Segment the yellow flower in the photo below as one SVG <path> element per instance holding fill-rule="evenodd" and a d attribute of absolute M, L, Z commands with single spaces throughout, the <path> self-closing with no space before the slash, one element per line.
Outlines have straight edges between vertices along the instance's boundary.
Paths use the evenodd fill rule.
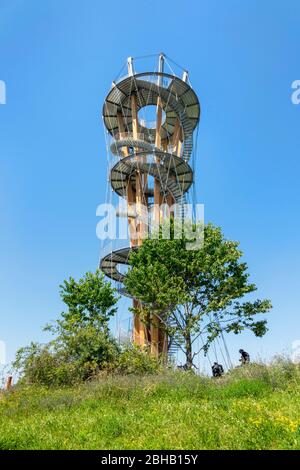
<path fill-rule="evenodd" d="M 259 427 L 262 423 L 263 422 L 262 418 L 249 418 L 249 422 L 257 427 Z"/>
<path fill-rule="evenodd" d="M 292 422 L 291 420 L 289 427 L 290 425 L 290 431 L 292 432 L 296 432 L 298 428 L 298 423 L 296 422 Z"/>
<path fill-rule="evenodd" d="M 283 415 L 278 414 L 276 415 L 275 415 L 273 419 L 274 419 L 275 423 L 283 427 L 288 431 L 292 432 L 296 432 L 298 428 L 299 424 L 298 422 L 294 421 L 287 417 Z"/>

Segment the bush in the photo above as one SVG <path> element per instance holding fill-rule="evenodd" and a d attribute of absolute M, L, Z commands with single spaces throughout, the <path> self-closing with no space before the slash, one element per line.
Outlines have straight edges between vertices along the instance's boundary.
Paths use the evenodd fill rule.
<path fill-rule="evenodd" d="M 100 330 L 91 325 L 89 326 L 79 328 L 76 332 L 70 335 L 64 336 L 62 351 L 66 354 L 69 361 L 75 362 L 81 366 L 87 365 L 94 371 L 98 369 L 100 370 L 105 369 L 112 363 L 115 361 L 119 351 L 119 348 L 114 338 L 106 332 Z"/>
<path fill-rule="evenodd" d="M 135 345 L 131 344 L 125 346 L 118 356 L 116 361 L 113 367 L 115 372 L 122 374 L 132 374 L 137 375 L 154 374 L 163 369 L 162 361 L 150 355 L 147 348 L 142 349 Z"/>
<path fill-rule="evenodd" d="M 300 379 L 300 365 L 292 362 L 290 359 L 283 356 L 276 356 L 269 365 L 261 363 L 252 363 L 244 367 L 237 367 L 229 372 L 224 378 L 225 381 L 240 381 L 241 379 L 248 380 L 258 380 L 269 386 L 270 388 L 275 389 L 286 388 L 287 383 L 298 383 Z"/>
<path fill-rule="evenodd" d="M 21 382 L 28 384 L 35 384 L 49 386 L 59 386 L 76 384 L 94 378 L 102 373 L 132 375 L 149 375 L 159 373 L 164 368 L 161 360 L 150 355 L 148 350 L 131 344 L 120 349 L 113 338 L 92 327 L 81 328 L 75 333 L 64 339 L 63 343 L 57 344 L 56 342 L 43 345 L 32 343 L 29 347 L 23 348 L 18 351 L 14 366 L 22 375 Z"/>
<path fill-rule="evenodd" d="M 61 385 L 65 383 L 74 383 L 74 373 L 78 374 L 76 367 L 66 363 L 62 355 L 56 354 L 52 351 L 50 345 L 40 345 L 32 342 L 31 345 L 18 351 L 16 359 L 13 366 L 22 374 L 21 383 L 31 384 L 52 385 Z"/>
<path fill-rule="evenodd" d="M 99 371 L 107 368 L 109 364 L 114 363 L 118 354 L 118 346 L 113 338 L 91 326 L 80 328 L 77 332 L 72 334 L 65 338 L 63 343 L 57 343 L 55 342 L 44 345 L 33 343 L 28 347 L 20 349 L 17 354 L 14 366 L 22 375 L 22 381 L 29 384 L 37 384 L 49 386 L 65 385 L 69 385 L 81 382 L 89 379 L 96 375 Z"/>
<path fill-rule="evenodd" d="M 78 282 L 71 278 L 65 280 L 61 287 L 60 295 L 67 308 L 54 323 L 46 326 L 45 330 L 50 331 L 55 337 L 51 342 L 45 345 L 41 345 L 34 343 L 27 347 L 19 349 L 13 366 L 23 375 L 22 382 L 46 385 L 68 385 L 89 379 L 105 368 L 110 364 L 115 362 L 119 349 L 116 342 L 112 337 L 109 331 L 109 321 L 116 311 L 116 304 L 118 300 L 116 289 L 112 287 L 110 283 L 105 282 L 103 273 L 98 270 L 94 273 L 87 272 Z"/>

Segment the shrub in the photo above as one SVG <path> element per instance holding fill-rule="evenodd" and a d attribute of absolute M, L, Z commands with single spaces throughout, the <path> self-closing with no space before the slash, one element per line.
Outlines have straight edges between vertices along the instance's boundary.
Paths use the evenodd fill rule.
<path fill-rule="evenodd" d="M 106 369 L 109 365 L 115 361 L 119 351 L 119 348 L 114 338 L 110 335 L 100 330 L 93 326 L 89 325 L 89 326 L 79 328 L 76 332 L 64 337 L 62 348 L 62 350 L 66 355 L 69 361 L 75 362 L 81 366 L 88 365 L 93 370 L 101 369 Z"/>
<path fill-rule="evenodd" d="M 55 337 L 51 342 L 45 345 L 33 344 L 18 351 L 14 366 L 23 376 L 23 382 L 47 385 L 67 385 L 89 379 L 115 361 L 118 350 L 117 344 L 110 334 L 108 325 L 109 320 L 116 311 L 116 304 L 118 300 L 115 289 L 108 283 L 104 281 L 104 275 L 97 270 L 96 273 L 87 273 L 77 282 L 71 277 L 61 285 L 61 297 L 67 308 L 53 324 L 47 325 L 45 329 L 51 332 Z"/>
<path fill-rule="evenodd" d="M 300 365 L 292 362 L 290 359 L 283 356 L 276 356 L 269 365 L 261 363 L 254 363 L 250 364 L 245 367 L 237 367 L 229 372 L 224 378 L 225 381 L 240 381 L 241 379 L 250 380 L 259 380 L 274 389 L 286 388 L 287 383 L 298 383 L 300 378 Z"/>
<path fill-rule="evenodd" d="M 163 366 L 162 361 L 150 355 L 147 348 L 142 349 L 135 345 L 131 344 L 125 346 L 118 356 L 116 361 L 113 367 L 115 372 L 122 374 L 132 374 L 137 375 L 154 374 L 162 370 Z"/>
<path fill-rule="evenodd" d="M 90 379 L 101 370 L 106 369 L 108 365 L 115 362 L 118 352 L 117 344 L 113 338 L 91 326 L 81 328 L 75 333 L 73 333 L 61 343 L 58 344 L 54 342 L 44 345 L 33 343 L 28 347 L 20 349 L 17 354 L 14 366 L 22 375 L 22 381 L 26 383 L 51 386 L 62 385 L 69 385 Z"/>
<path fill-rule="evenodd" d="M 55 354 L 51 349 L 50 345 L 40 345 L 32 342 L 30 346 L 20 349 L 17 353 L 16 359 L 13 366 L 22 374 L 21 382 L 29 384 L 56 385 L 61 385 L 64 383 L 75 383 L 74 373 L 78 374 L 78 371 L 75 365 L 68 364 L 65 362 L 62 354 Z"/>

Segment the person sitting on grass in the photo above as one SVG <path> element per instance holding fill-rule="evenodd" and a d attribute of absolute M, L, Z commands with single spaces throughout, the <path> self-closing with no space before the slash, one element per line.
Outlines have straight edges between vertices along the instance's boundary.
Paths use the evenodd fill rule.
<path fill-rule="evenodd" d="M 241 354 L 241 358 L 239 360 L 241 363 L 241 365 L 246 365 L 250 363 L 250 357 L 249 353 L 248 353 L 242 349 L 240 349 L 239 352 Z"/>
<path fill-rule="evenodd" d="M 222 365 L 217 363 L 218 362 L 214 362 L 213 366 L 212 367 L 212 373 L 213 377 L 220 377 L 224 374 L 224 370 Z"/>

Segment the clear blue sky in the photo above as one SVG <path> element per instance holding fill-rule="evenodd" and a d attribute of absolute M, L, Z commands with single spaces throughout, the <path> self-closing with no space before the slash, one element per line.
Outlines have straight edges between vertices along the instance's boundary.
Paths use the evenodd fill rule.
<path fill-rule="evenodd" d="M 205 204 L 206 219 L 222 226 L 226 236 L 240 241 L 254 282 L 259 286 L 258 295 L 272 299 L 275 308 L 269 316 L 269 333 L 260 341 L 247 334 L 242 338 L 229 338 L 232 355 L 239 346 L 266 357 L 290 348 L 293 340 L 300 338 L 299 170 L 300 107 L 291 103 L 291 82 L 300 78 L 299 56 L 300 36 L 300 2 L 291 0 L 271 2 L 267 0 L 187 0 L 115 1 L 85 0 L 0 0 L 0 78 L 7 84 L 7 104 L 0 106 L 0 203 L 1 219 L 0 242 L 0 339 L 6 342 L 10 360 L 17 348 L 33 340 L 43 341 L 47 338 L 40 328 L 47 322 L 57 317 L 63 308 L 59 298 L 58 284 L 69 275 L 77 277 L 97 267 L 100 241 L 96 238 L 96 206 L 105 200 L 106 174 L 105 144 L 101 118 L 102 103 L 111 84 L 127 56 L 138 56 L 163 51 L 189 70 L 193 86 L 200 98 L 202 108 L 197 157 L 197 199 Z"/>

